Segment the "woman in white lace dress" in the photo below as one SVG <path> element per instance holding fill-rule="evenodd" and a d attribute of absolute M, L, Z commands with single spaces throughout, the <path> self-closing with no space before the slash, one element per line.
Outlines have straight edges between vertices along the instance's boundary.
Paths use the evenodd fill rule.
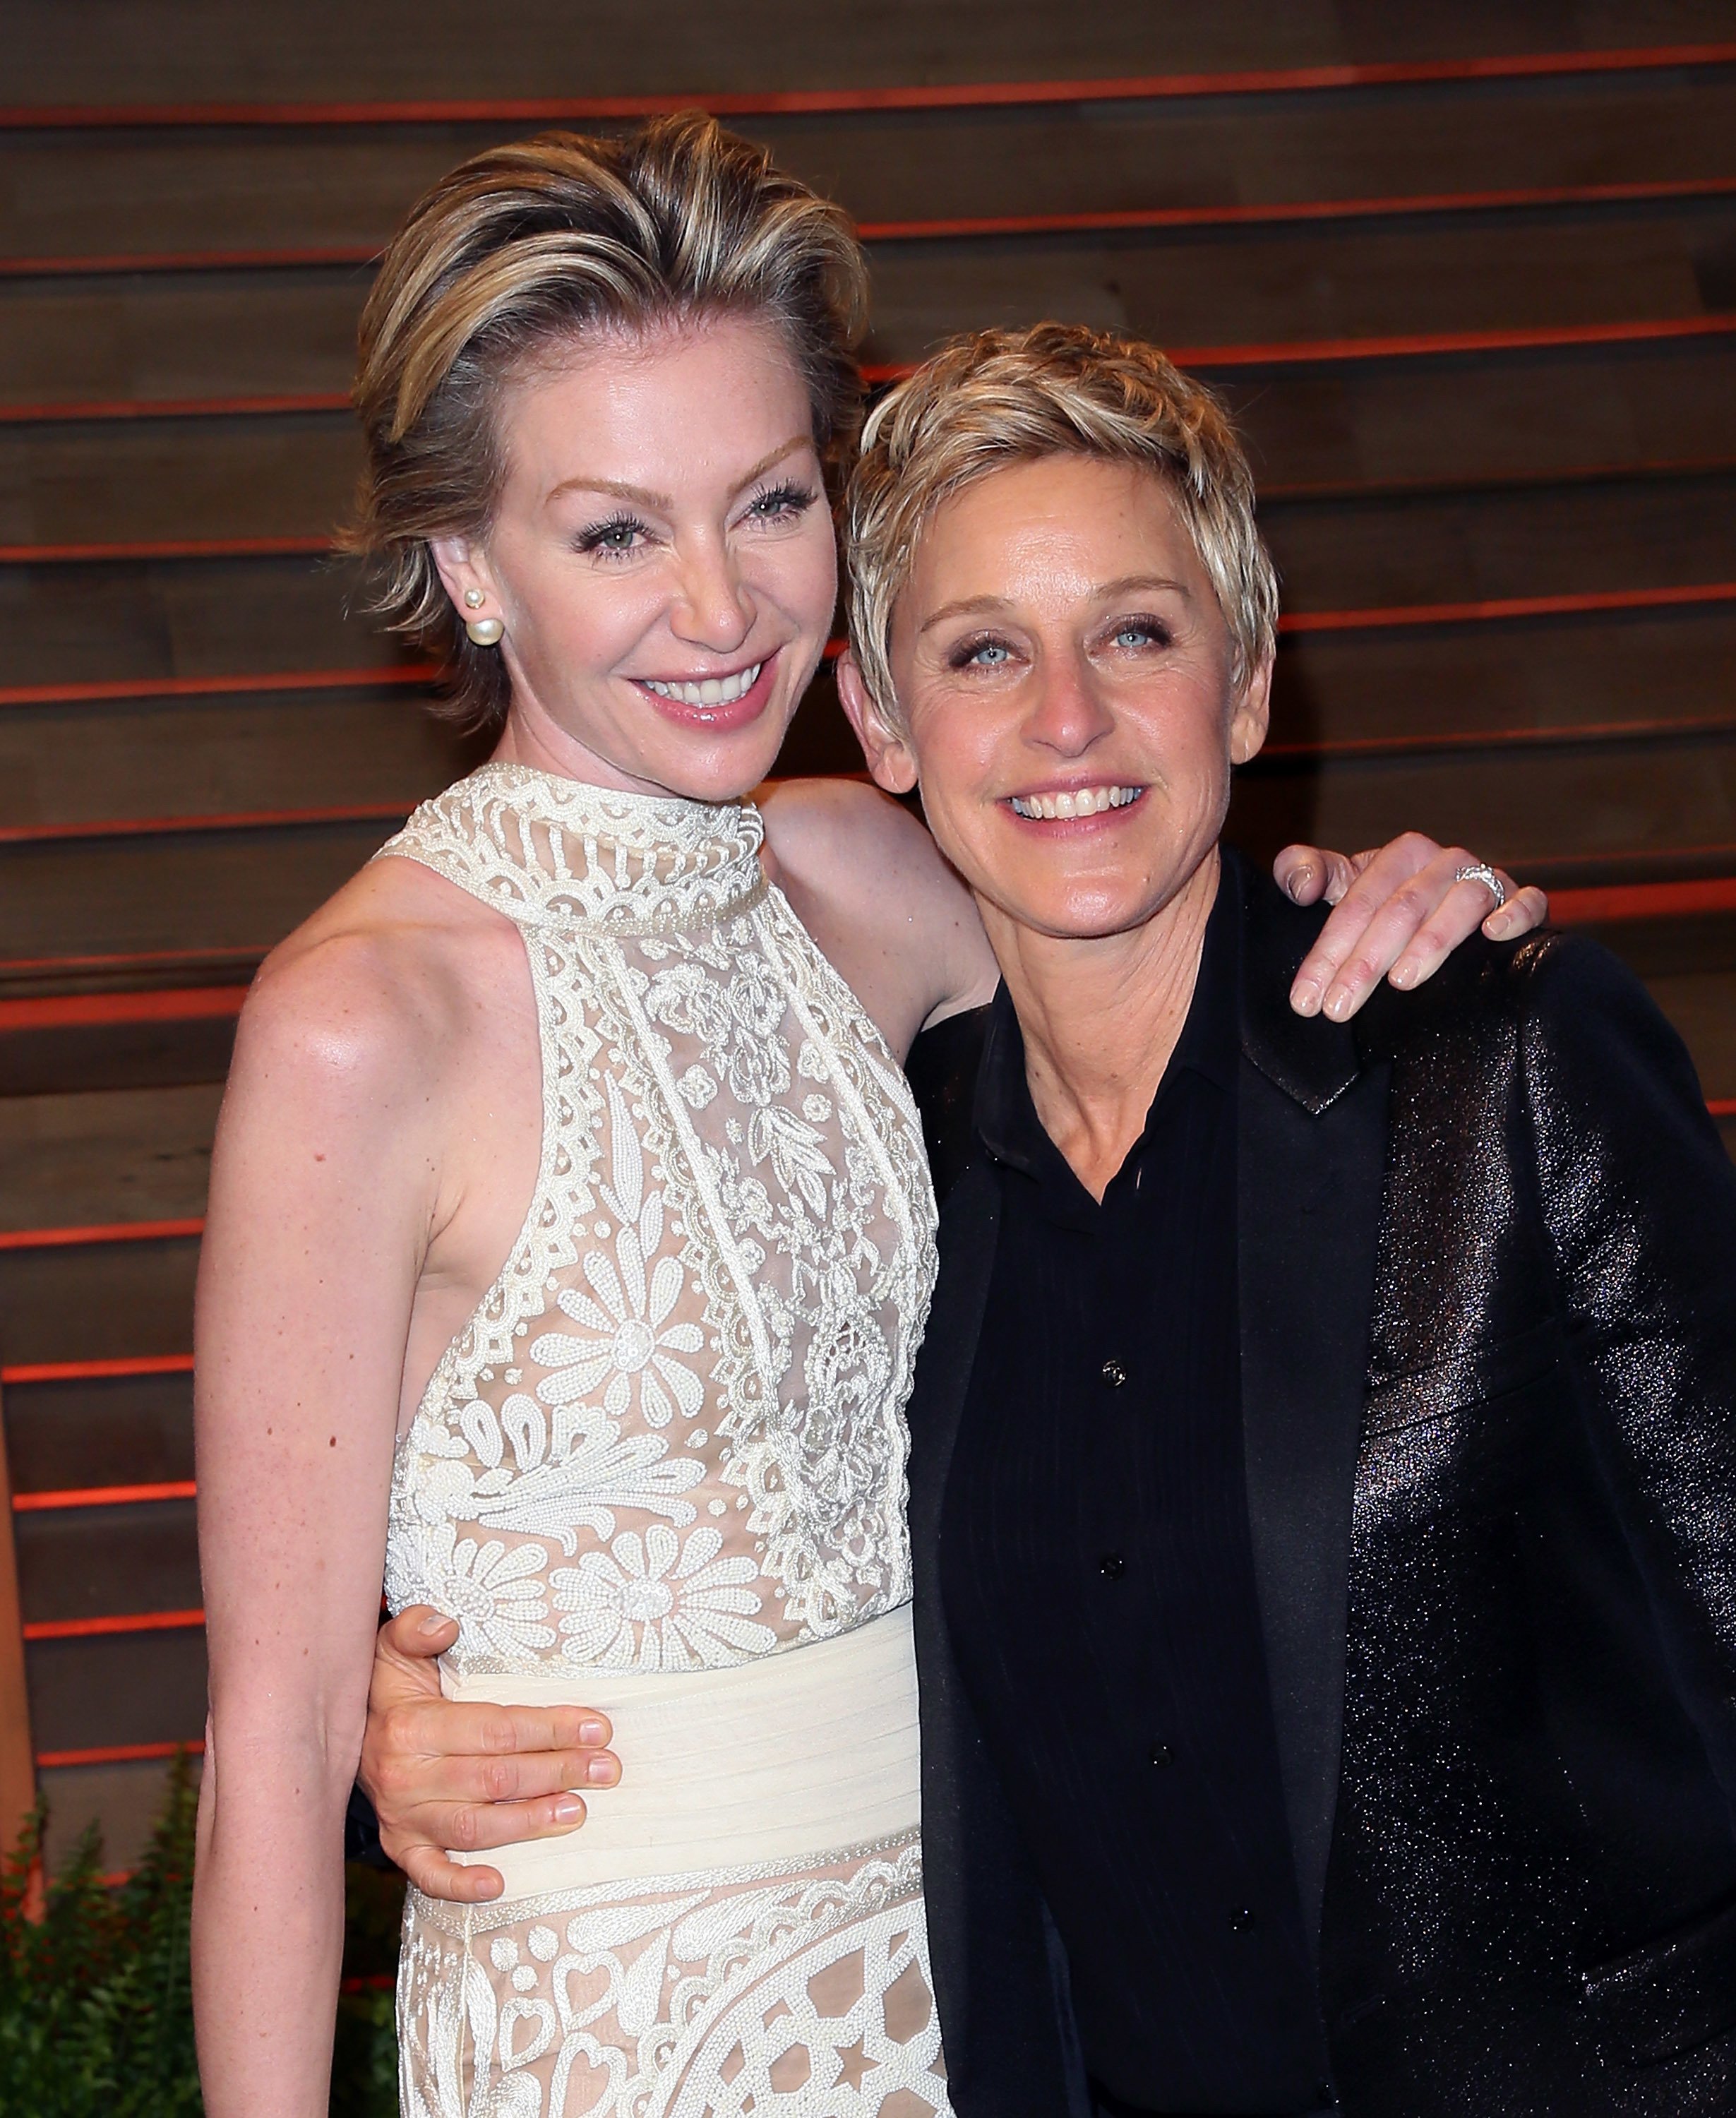
<path fill-rule="evenodd" d="M 825 474 L 853 432 L 863 268 L 844 217 L 704 120 L 678 119 L 610 144 L 553 137 L 468 164 L 424 199 L 387 255 L 364 321 L 359 396 L 370 448 L 356 543 L 385 562 L 384 609 L 445 656 L 459 710 L 498 735 L 491 762 L 434 802 L 268 961 L 244 1014 L 217 1145 L 200 1299 L 199 1466 L 211 1687 L 194 1935 L 201 2067 L 211 2118 L 311 2118 L 322 2111 L 342 1926 L 338 1833 L 359 1745 L 383 1556 L 393 1604 L 429 1604 L 459 1621 L 442 1680 L 457 1699 L 600 1709 L 625 1774 L 603 1753 L 584 1829 L 506 1847 L 493 1902 L 410 1898 L 400 1995 L 404 2109 L 414 2118 L 923 2118 L 947 2107 L 922 1923 L 901 1415 L 932 1279 L 933 1204 L 900 1058 L 922 1024 L 988 997 L 993 965 L 967 901 L 914 822 L 863 788 L 830 784 L 748 805 L 825 648 L 836 588 Z"/>

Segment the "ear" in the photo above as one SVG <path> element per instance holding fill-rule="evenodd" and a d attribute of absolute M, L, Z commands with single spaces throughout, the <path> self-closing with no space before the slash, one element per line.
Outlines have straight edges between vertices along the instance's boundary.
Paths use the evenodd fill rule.
<path fill-rule="evenodd" d="M 461 618 L 486 614 L 501 616 L 498 593 L 483 552 L 462 537 L 443 536 L 431 539 L 429 548 L 443 586 Z M 469 590 L 479 590 L 484 599 L 480 605 L 465 606 L 465 592 Z"/>
<path fill-rule="evenodd" d="M 907 793 L 918 784 L 917 764 L 906 737 L 891 726 L 871 696 L 852 650 L 846 649 L 836 664 L 835 677 L 839 700 L 862 747 L 872 779 L 884 790 L 897 794 Z"/>
<path fill-rule="evenodd" d="M 1232 712 L 1229 732 L 1229 751 L 1232 765 L 1244 765 L 1260 751 L 1267 735 L 1270 714 L 1270 697 L 1274 663 L 1270 653 L 1248 677 Z"/>

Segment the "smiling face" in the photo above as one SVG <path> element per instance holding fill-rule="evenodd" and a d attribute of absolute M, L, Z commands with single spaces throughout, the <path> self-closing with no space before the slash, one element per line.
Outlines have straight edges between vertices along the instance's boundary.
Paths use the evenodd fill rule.
<path fill-rule="evenodd" d="M 433 547 L 443 582 L 463 618 L 501 620 L 513 700 L 498 754 L 600 784 L 717 801 L 740 796 L 766 775 L 824 647 L 836 601 L 836 548 L 803 382 L 774 326 L 727 317 L 593 342 L 509 385 L 499 418 L 506 473 L 488 537 L 476 544 L 444 538 Z"/>
<path fill-rule="evenodd" d="M 894 729 L 874 716 L 852 671 L 843 686 L 879 783 L 896 790 L 917 783 L 935 839 L 977 894 L 988 923 L 1072 941 L 1131 932 L 1155 919 L 1196 879 L 1215 879 L 1214 852 L 1228 803 L 1231 767 L 1256 753 L 1266 732 L 1269 665 L 1238 682 L 1232 636 L 1190 535 L 1157 474 L 1134 465 L 1067 454 L 1018 464 L 973 483 L 942 506 L 925 528 L 892 617 L 890 658 L 904 725 Z"/>

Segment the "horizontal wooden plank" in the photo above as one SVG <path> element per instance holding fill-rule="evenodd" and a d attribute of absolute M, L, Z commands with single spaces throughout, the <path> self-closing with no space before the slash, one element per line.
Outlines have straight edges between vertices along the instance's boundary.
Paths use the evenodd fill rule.
<path fill-rule="evenodd" d="M 14 1096 L 0 1098 L 0 1229 L 11 1232 L 54 1223 L 90 1224 L 194 1219 L 203 1214 L 212 1133 L 221 1094 L 220 1084 L 208 1084 Z"/>
<path fill-rule="evenodd" d="M 751 75 L 742 79 L 743 40 L 725 38 L 722 50 L 707 51 L 700 10 L 674 40 L 688 68 L 711 61 L 713 85 L 687 72 L 660 85 L 551 95 L 545 81 L 552 55 L 574 35 L 570 19 L 537 23 L 534 86 L 514 98 L 485 94 L 480 82 L 493 69 L 471 42 L 443 50 L 424 13 L 401 49 L 392 39 L 391 94 L 382 99 L 358 100 L 351 78 L 337 95 L 308 100 L 64 99 L 39 95 L 0 108 L 0 126 L 96 128 L 120 125 L 342 125 L 499 118 L 526 124 L 636 118 L 697 105 L 727 118 L 771 112 L 969 108 L 1009 104 L 1336 93 L 1400 84 L 1521 80 L 1729 64 L 1736 51 L 1725 38 L 1661 39 L 1655 11 L 1632 25 L 1641 35 L 1589 48 L 1488 49 L 1487 28 L 1455 50 L 1442 52 L 1437 28 L 1425 50 L 1406 49 L 1407 39 L 1358 37 L 1352 49 L 1330 37 L 1303 61 L 1285 38 L 1285 62 L 1274 63 L 1274 35 L 1208 39 L 1215 63 L 1104 75 L 1077 71 L 1078 43 L 1003 6 L 995 10 L 992 44 L 1004 74 L 986 81 L 972 65 L 985 49 L 972 7 L 957 7 L 935 80 L 936 44 L 926 36 L 910 49 L 878 14 L 871 49 L 850 49 L 860 30 L 846 7 L 828 10 L 822 31 L 751 39 Z M 234 65 L 236 54 L 191 36 L 186 12 L 135 58 L 129 87 L 160 77 L 165 57 Z M 1127 50 L 1141 60 L 1150 55 L 1145 38 L 1123 44 L 1140 11 L 1103 9 L 1099 12 L 1094 56 Z M 595 82 L 632 65 L 631 49 L 615 25 L 601 49 L 588 49 L 575 77 Z M 438 49 L 447 62 L 433 97 L 404 98 L 404 72 Z M 767 81 L 793 62 L 836 69 L 846 52 L 859 62 L 831 81 Z M 1528 28 L 1559 27 L 1558 11 L 1528 25 L 1514 8 L 1504 35 L 1523 40 Z M 16 78 L 28 79 L 61 56 L 48 37 Z M 913 82 L 886 76 L 903 50 L 927 77 Z M 325 39 L 311 34 L 296 40 L 304 51 L 274 57 L 318 61 Z M 100 72 L 95 53 L 81 51 L 77 84 L 86 90 Z M 354 49 L 353 17 L 331 25 L 337 40 Z M 669 54 L 652 43 L 653 72 L 665 75 Z M 490 38 L 497 68 L 514 39 Z M 465 78 L 470 94 L 451 95 L 452 78 Z M 283 67 L 257 77 L 282 81 Z"/>
<path fill-rule="evenodd" d="M 1539 876 L 1564 863 L 1630 865 L 1644 854 L 1669 859 L 1687 849 L 1736 843 L 1736 731 L 1660 742 L 1641 750 L 1623 743 L 1523 751 L 1493 761 L 1474 753 L 1342 761 L 1246 775 L 1236 790 L 1235 829 L 1251 844 L 1271 849 L 1295 839 L 1352 848 L 1378 844 L 1401 828 L 1419 828 L 1446 844 L 1465 844 L 1516 874 Z"/>
<path fill-rule="evenodd" d="M 0 1097 L 39 1094 L 53 1090 L 99 1090 L 220 1082 L 226 1076 L 244 987 L 229 986 L 158 992 L 66 995 L 24 1001 L 0 1001 Z M 35 1018 L 23 1010 L 44 1010 Z"/>
<path fill-rule="evenodd" d="M 36 426 L 0 423 L 0 543 L 51 545 L 185 538 L 326 536 L 347 506 L 360 462 L 359 435 L 347 407 L 322 416 Z"/>
<path fill-rule="evenodd" d="M 1106 102 L 738 115 L 736 128 L 767 145 L 781 164 L 840 198 L 867 224 L 967 215 L 1299 205 L 1312 201 L 1596 183 L 1687 181 L 1729 173 L 1729 142 L 1736 134 L 1736 69 L 1717 67 L 1456 83 L 1384 84 L 1377 93 L 1243 97 L 1118 99 Z M 382 243 L 414 197 L 449 168 L 531 121 L 350 127 L 0 132 L 0 253 L 21 258 L 256 247 L 368 252 Z"/>
<path fill-rule="evenodd" d="M 1384 493 L 1317 498 L 1299 495 L 1262 501 L 1260 521 L 1280 570 L 1285 611 L 1292 614 L 1379 606 L 1429 605 L 1557 594 L 1621 593 L 1654 586 L 1736 579 L 1736 471 L 1669 479 L 1623 478 L 1449 493 Z"/>
<path fill-rule="evenodd" d="M 132 1241 L 62 1247 L 0 1250 L 0 1360 L 10 1367 L 48 1362 L 185 1353 L 191 1349 L 193 1281 L 197 1255 L 197 1237 L 188 1236 L 150 1242 Z"/>
<path fill-rule="evenodd" d="M 1511 730 L 1564 730 L 1646 720 L 1692 722 L 1721 697 L 1736 631 L 1736 611 L 1729 607 L 1539 619 L 1525 625 L 1476 625 L 1314 634 L 1291 640 L 1281 655 L 1274 741 L 1291 745 Z M 0 966 L 21 967 L 43 960 L 176 951 L 256 950 L 269 946 L 342 881 L 388 833 L 387 825 L 336 823 L 295 828 L 183 832 L 132 843 L 0 845 Z M 784 770 L 854 768 L 854 745 L 822 691 L 799 718 Z"/>
<path fill-rule="evenodd" d="M 191 1371 L 119 1374 L 7 1384 L 4 1394 L 8 1459 L 15 1496 L 23 1497 L 94 1482 L 180 1485 L 193 1478 Z"/>
<path fill-rule="evenodd" d="M 1274 741 L 1330 743 L 1459 732 L 1575 728 L 1633 721 L 1690 722 L 1720 713 L 1727 701 L 1729 657 L 1736 647 L 1736 608 L 1718 602 L 1690 608 L 1539 617 L 1533 622 L 1312 632 L 1288 637 L 1280 649 L 1275 691 Z"/>
<path fill-rule="evenodd" d="M 354 569 L 324 560 L 262 558 L 113 562 L 72 569 L 51 565 L 0 567 L 0 622 L 10 636 L 3 696 L 18 700 L 39 689 L 65 697 L 70 687 L 259 673 L 287 677 L 302 669 L 395 673 L 406 661 L 402 648 L 364 613 L 365 586 Z"/>
<path fill-rule="evenodd" d="M 51 565 L 0 568 L 0 617 L 17 643 L 0 705 L 115 702 L 103 765 L 72 784 L 56 766 L 58 716 L 0 715 L 1 829 L 56 819 L 45 799 L 72 794 L 74 816 L 255 807 L 269 785 L 283 807 L 390 800 L 431 791 L 465 747 L 396 702 L 361 696 L 279 701 L 271 710 L 241 709 L 235 741 L 204 756 L 184 738 L 197 724 L 211 730 L 241 701 L 222 698 L 225 686 L 261 677 L 287 694 L 299 677 L 330 690 L 368 680 L 371 655 L 383 679 L 419 674 L 354 607 L 363 591 L 354 572 L 296 558 L 116 561 L 76 569 Z M 1642 599 L 1736 579 L 1736 478 L 1726 474 L 1648 482 L 1613 480 L 1551 489 L 1272 503 L 1265 520 L 1286 584 L 1286 625 L 1298 630 L 1362 627 L 1381 605 L 1411 605 L 1410 623 L 1498 613 L 1480 606 L 1541 596 Z M 209 705 L 138 714 L 128 687 L 209 695 Z M 137 790 L 124 804 L 107 790 L 121 784 Z M 196 803 L 173 790 L 198 784 Z"/>
<path fill-rule="evenodd" d="M 1314 488 L 1447 486 L 1736 459 L 1736 332 L 1715 337 L 1487 353 L 1472 361 L 1455 357 L 1219 374 L 1241 419 L 1267 494 Z M 321 534 L 345 506 L 359 461 L 351 418 L 342 409 L 314 418 L 0 426 L 0 541 L 49 543 Z"/>
<path fill-rule="evenodd" d="M 202 1737 L 206 1709 L 206 1661 L 203 1630 L 183 1629 L 33 1642 L 25 1649 L 33 1737 L 39 1758 L 75 1751 L 190 1743 Z"/>
<path fill-rule="evenodd" d="M 1721 199 L 1736 193 L 1736 177 L 1718 176 L 1584 184 L 1556 183 L 1452 192 L 1383 192 L 1279 201 L 951 215 L 858 220 L 858 234 L 872 251 L 893 244 L 1182 231 L 1237 230 L 1472 215 L 1482 216 L 1612 206 L 1655 205 Z M 174 250 L 95 251 L 38 255 L 0 252 L 0 279 L 96 279 L 142 274 L 213 274 L 376 265 L 380 242 L 317 246 L 302 244 Z"/>
<path fill-rule="evenodd" d="M 1630 207 L 1439 221 L 1303 227 L 1196 235 L 1160 233 L 931 243 L 885 251 L 876 260 L 873 358 L 914 359 L 947 333 L 988 324 L 1022 324 L 1053 315 L 1187 345 L 1594 324 L 1611 317 L 1692 317 L 1721 307 L 1719 257 L 1736 232 L 1736 213 L 1719 201 L 1692 206 Z"/>
<path fill-rule="evenodd" d="M 354 872 L 391 833 L 380 825 L 336 825 L 292 830 L 206 833 L 103 848 L 99 855 L 83 844 L 52 843 L 0 848 L 0 972 L 46 958 L 176 951 L 257 951 L 273 945 Z"/>
<path fill-rule="evenodd" d="M 478 763 L 487 746 L 434 719 L 414 691 L 336 691 L 253 695 L 215 692 L 199 699 L 123 699 L 0 711 L 0 828 L 187 812 L 238 813 L 271 805 L 299 810 L 411 803 L 443 788 Z"/>
<path fill-rule="evenodd" d="M 1614 316 L 1660 320 L 1696 317 L 1736 303 L 1736 284 L 1723 261 L 1736 238 L 1736 203 L 1724 201 L 1216 232 L 1159 231 L 891 246 L 877 257 L 873 361 L 908 362 L 949 331 L 1058 315 L 1195 346 L 1496 329 L 1590 326 Z M 291 271 L 145 275 L 91 281 L 0 281 L 0 400 L 16 409 L 49 400 L 158 400 L 343 391 L 350 382 L 364 274 L 325 266 Z"/>
<path fill-rule="evenodd" d="M 74 1623 L 132 1620 L 138 1630 L 172 1630 L 171 1625 L 144 1625 L 144 1618 L 179 1619 L 201 1602 L 192 1499 L 183 1498 L 110 1507 L 87 1507 L 21 1514 L 14 1520 L 21 1607 L 29 1639 L 55 1637 L 42 1628 L 58 1625 L 65 1638 Z"/>

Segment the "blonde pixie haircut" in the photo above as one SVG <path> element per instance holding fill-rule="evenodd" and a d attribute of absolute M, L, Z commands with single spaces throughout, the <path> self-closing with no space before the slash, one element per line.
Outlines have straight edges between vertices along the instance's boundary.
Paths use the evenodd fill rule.
<path fill-rule="evenodd" d="M 1233 639 L 1238 684 L 1272 654 L 1279 599 L 1275 569 L 1254 522 L 1254 481 L 1220 401 L 1146 342 L 1080 326 L 1047 321 L 1021 331 L 991 330 L 951 340 L 876 406 L 868 420 L 845 507 L 852 646 L 870 696 L 892 728 L 903 727 L 889 659 L 892 617 L 923 530 L 947 499 L 999 469 L 1057 454 L 1080 455 L 1149 468 L 1167 484 L 1212 585 Z"/>
<path fill-rule="evenodd" d="M 555 132 L 482 154 L 451 172 L 419 200 L 387 250 L 362 317 L 354 399 L 366 437 L 365 469 L 342 548 L 373 562 L 379 580 L 373 608 L 395 629 L 433 650 L 443 668 L 447 715 L 474 728 L 497 728 L 506 714 L 510 684 L 500 653 L 470 642 L 437 576 L 430 542 L 438 536 L 485 537 L 505 471 L 498 416 L 503 391 L 517 377 L 590 337 L 722 317 L 765 319 L 783 335 L 808 390 L 817 449 L 831 474 L 848 454 L 859 423 L 860 378 L 854 353 L 867 318 L 867 266 L 844 211 L 773 166 L 766 152 L 690 112 L 606 140 Z"/>

